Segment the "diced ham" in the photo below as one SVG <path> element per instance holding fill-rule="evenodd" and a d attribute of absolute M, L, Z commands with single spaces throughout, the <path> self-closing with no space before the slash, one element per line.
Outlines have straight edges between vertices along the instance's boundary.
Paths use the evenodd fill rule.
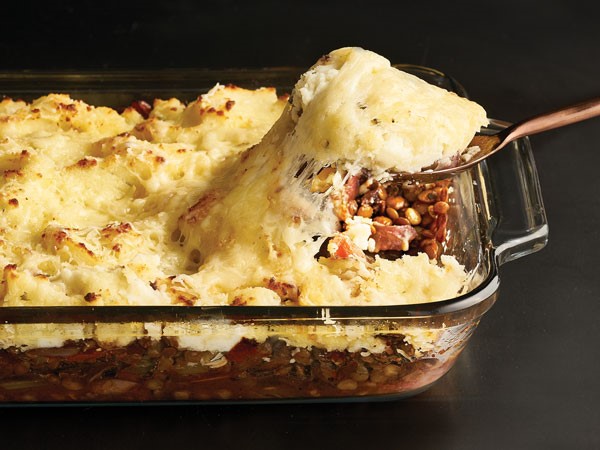
<path fill-rule="evenodd" d="M 329 242 L 327 248 L 330 254 L 330 257 L 334 259 L 346 259 L 352 257 L 359 259 L 364 259 L 366 257 L 363 251 L 347 236 L 343 234 L 336 234 Z"/>
<path fill-rule="evenodd" d="M 340 220 L 344 221 L 352 217 L 356 213 L 358 206 L 356 200 L 356 198 L 359 192 L 360 182 L 360 173 L 349 177 L 341 193 L 332 193 L 332 199 L 334 207 L 334 211 L 336 215 Z"/>
<path fill-rule="evenodd" d="M 293 284 L 288 283 L 279 281 L 272 277 L 267 281 L 266 287 L 271 290 L 278 294 L 282 301 L 289 303 L 298 303 L 298 299 L 300 294 L 298 287 Z"/>
<path fill-rule="evenodd" d="M 372 236 L 375 242 L 375 246 L 374 251 L 376 252 L 388 250 L 407 251 L 409 247 L 409 243 L 417 237 L 417 231 L 410 225 L 379 225 L 378 223 L 374 223 L 376 231 Z"/>

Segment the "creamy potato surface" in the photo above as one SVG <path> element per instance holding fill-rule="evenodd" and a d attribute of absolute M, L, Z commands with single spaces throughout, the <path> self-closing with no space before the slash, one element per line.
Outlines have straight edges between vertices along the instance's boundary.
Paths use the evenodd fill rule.
<path fill-rule="evenodd" d="M 128 108 L 121 114 L 110 108 L 91 106 L 62 94 L 52 94 L 28 103 L 6 99 L 0 103 L 0 200 L 0 266 L 4 269 L 0 289 L 0 303 L 5 306 L 42 305 L 178 304 L 183 300 L 177 296 L 176 280 L 169 291 L 153 288 L 171 278 L 195 272 L 198 267 L 193 254 L 186 253 L 175 234 L 179 218 L 216 177 L 220 176 L 235 155 L 258 142 L 280 115 L 288 98 L 278 98 L 274 89 L 247 90 L 231 86 L 217 86 L 186 106 L 177 99 L 156 100 L 146 119 L 134 108 Z"/>

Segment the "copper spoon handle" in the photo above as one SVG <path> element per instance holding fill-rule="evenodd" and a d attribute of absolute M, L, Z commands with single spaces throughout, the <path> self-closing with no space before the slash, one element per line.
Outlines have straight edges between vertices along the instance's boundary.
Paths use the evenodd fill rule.
<path fill-rule="evenodd" d="M 550 112 L 537 115 L 530 118 L 514 124 L 497 134 L 501 141 L 493 151 L 498 150 L 507 144 L 519 138 L 523 137 L 582 121 L 600 115 L 600 97 L 585 101 Z"/>

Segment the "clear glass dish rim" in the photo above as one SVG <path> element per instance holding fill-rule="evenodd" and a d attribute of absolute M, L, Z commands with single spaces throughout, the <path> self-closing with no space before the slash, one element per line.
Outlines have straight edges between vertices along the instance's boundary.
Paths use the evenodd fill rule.
<path fill-rule="evenodd" d="M 184 306 L 162 305 L 92 306 L 46 306 L 0 307 L 0 323 L 54 323 L 131 321 L 135 322 L 196 320 L 201 319 L 218 319 L 246 320 L 255 322 L 281 320 L 380 319 L 423 318 L 455 313 L 469 309 L 486 301 L 496 293 L 499 286 L 498 265 L 492 248 L 489 254 L 489 272 L 484 280 L 470 292 L 450 299 L 433 302 L 397 305 L 315 306 Z M 82 71 L 0 71 L 0 97 L 10 97 L 11 88 L 23 93 L 45 92 L 44 85 L 53 82 L 70 82 L 76 87 L 75 92 L 92 92 L 99 93 L 121 85 L 139 88 L 140 80 L 151 86 L 172 79 L 181 82 L 193 81 L 200 77 L 208 79 L 247 80 L 248 75 L 276 77 L 287 77 L 300 74 L 306 69 L 290 66 L 260 68 L 190 69 Z M 410 72 L 444 79 L 458 95 L 467 96 L 464 87 L 452 77 L 436 69 L 414 64 L 392 64 L 398 68 Z M 162 87 L 166 90 L 177 90 L 177 86 Z M 506 125 L 504 121 L 492 120 L 495 124 Z M 8 96 L 1 89 L 7 89 Z"/>
<path fill-rule="evenodd" d="M 64 323 L 87 322 L 146 322 L 163 321 L 168 322 L 207 319 L 230 319 L 256 322 L 282 320 L 309 320 L 364 319 L 375 320 L 380 319 L 423 318 L 449 314 L 465 311 L 486 301 L 498 291 L 499 281 L 495 262 L 490 273 L 486 279 L 470 292 L 451 299 L 432 302 L 401 305 L 356 306 L 213 306 L 136 305 L 126 306 L 50 306 L 0 307 L 0 323 Z"/>
<path fill-rule="evenodd" d="M 9 86 L 14 88 L 13 84 L 23 84 L 30 89 L 19 88 L 24 92 L 33 92 L 44 91 L 44 83 L 63 81 L 76 84 L 90 83 L 90 89 L 96 91 L 107 87 L 97 83 L 134 83 L 164 81 L 171 78 L 179 82 L 202 80 L 202 76 L 208 79 L 220 78 L 224 80 L 249 80 L 248 76 L 269 76 L 276 80 L 278 76 L 287 77 L 298 77 L 307 69 L 297 66 L 250 67 L 235 67 L 218 69 L 202 68 L 195 68 L 135 69 L 78 70 L 0 70 L 0 88 L 4 88 L 3 83 L 9 83 Z M 465 88 L 454 78 L 436 69 L 422 65 L 406 63 L 398 63 L 391 66 L 413 73 L 419 73 L 432 77 L 438 77 L 443 79 L 450 85 L 450 90 L 461 96 L 468 97 Z M 5 96 L 0 90 L 0 97 Z M 220 77 L 227 74 L 227 78 Z"/>

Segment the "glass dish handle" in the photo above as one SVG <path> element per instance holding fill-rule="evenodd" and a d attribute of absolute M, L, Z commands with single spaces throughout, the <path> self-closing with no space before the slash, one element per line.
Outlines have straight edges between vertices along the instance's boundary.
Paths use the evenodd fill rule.
<path fill-rule="evenodd" d="M 490 180 L 493 185 L 491 190 L 492 196 L 490 216 L 493 224 L 491 228 L 491 240 L 498 266 L 540 250 L 546 245 L 548 238 L 548 225 L 539 182 L 529 139 L 523 138 L 514 142 L 502 151 L 490 158 L 487 167 L 489 174 L 485 179 Z"/>

